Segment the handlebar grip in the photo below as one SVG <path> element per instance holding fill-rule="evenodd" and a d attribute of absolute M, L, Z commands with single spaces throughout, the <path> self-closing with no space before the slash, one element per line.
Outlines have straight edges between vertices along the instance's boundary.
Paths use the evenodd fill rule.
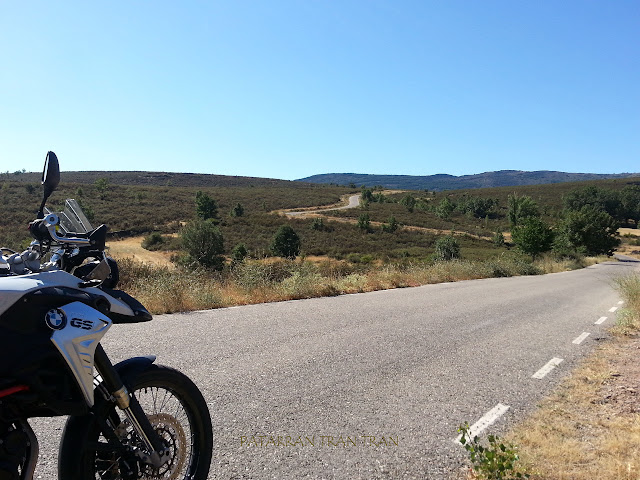
<path fill-rule="evenodd" d="M 40 240 L 51 239 L 50 235 L 46 225 L 45 226 L 44 220 L 35 220 L 29 224 L 29 230 L 31 234 L 35 239 Z"/>

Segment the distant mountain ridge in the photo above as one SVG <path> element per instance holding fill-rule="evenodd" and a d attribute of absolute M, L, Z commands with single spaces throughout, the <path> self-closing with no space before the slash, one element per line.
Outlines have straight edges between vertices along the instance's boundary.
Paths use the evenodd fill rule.
<path fill-rule="evenodd" d="M 421 190 L 425 189 L 437 191 L 442 190 L 468 189 L 557 183 L 619 178 L 640 177 L 640 173 L 602 174 L 582 173 L 572 173 L 553 171 L 530 171 L 502 170 L 471 175 L 457 176 L 445 174 L 440 174 L 425 176 L 397 175 L 385 175 L 342 173 L 319 174 L 297 180 L 303 182 L 345 185 L 354 184 L 358 187 L 365 184 L 367 187 L 380 186 L 393 189 Z"/>

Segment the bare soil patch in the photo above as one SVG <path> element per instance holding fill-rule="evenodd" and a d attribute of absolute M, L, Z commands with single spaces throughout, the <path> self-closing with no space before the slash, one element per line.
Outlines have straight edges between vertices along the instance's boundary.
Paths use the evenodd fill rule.
<path fill-rule="evenodd" d="M 173 264 L 170 260 L 171 252 L 153 251 L 149 251 L 140 246 L 145 236 L 137 236 L 119 240 L 111 241 L 107 244 L 109 255 L 121 258 L 132 258 L 137 261 L 165 267 L 174 268 Z"/>
<path fill-rule="evenodd" d="M 619 235 L 627 235 L 640 236 L 640 229 L 624 228 L 620 228 L 618 232 L 619 232 Z"/>

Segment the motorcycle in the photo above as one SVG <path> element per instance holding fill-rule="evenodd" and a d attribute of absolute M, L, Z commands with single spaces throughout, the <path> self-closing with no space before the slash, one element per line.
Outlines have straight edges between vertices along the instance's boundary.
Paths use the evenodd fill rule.
<path fill-rule="evenodd" d="M 5 248 L 0 251 L 0 480 L 33 479 L 38 456 L 38 440 L 27 419 L 34 417 L 68 416 L 59 446 L 58 479 L 63 480 L 106 479 L 178 479 L 203 480 L 207 478 L 212 456 L 213 440 L 211 419 L 206 402 L 197 387 L 186 375 L 172 368 L 155 364 L 155 356 L 134 357 L 112 365 L 100 342 L 112 325 L 150 321 L 152 317 L 139 301 L 116 288 L 118 281 L 117 263 L 105 253 L 107 227 L 103 225 L 93 229 L 76 200 L 66 200 L 64 211 L 55 214 L 46 208 L 47 201 L 60 182 L 59 162 L 54 152 L 48 152 L 42 176 L 44 194 L 36 220 L 30 223 L 29 230 L 34 239 L 29 248 L 21 253 Z"/>

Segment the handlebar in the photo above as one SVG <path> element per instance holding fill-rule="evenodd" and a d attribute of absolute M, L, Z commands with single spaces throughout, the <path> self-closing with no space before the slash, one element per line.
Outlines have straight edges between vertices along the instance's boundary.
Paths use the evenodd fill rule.
<path fill-rule="evenodd" d="M 91 245 L 91 241 L 87 238 L 83 238 L 58 235 L 56 227 L 59 223 L 59 219 L 57 215 L 52 213 L 46 216 L 44 219 L 35 221 L 30 224 L 30 231 L 34 237 L 39 240 L 50 239 L 60 243 L 76 244 L 80 246 Z"/>

